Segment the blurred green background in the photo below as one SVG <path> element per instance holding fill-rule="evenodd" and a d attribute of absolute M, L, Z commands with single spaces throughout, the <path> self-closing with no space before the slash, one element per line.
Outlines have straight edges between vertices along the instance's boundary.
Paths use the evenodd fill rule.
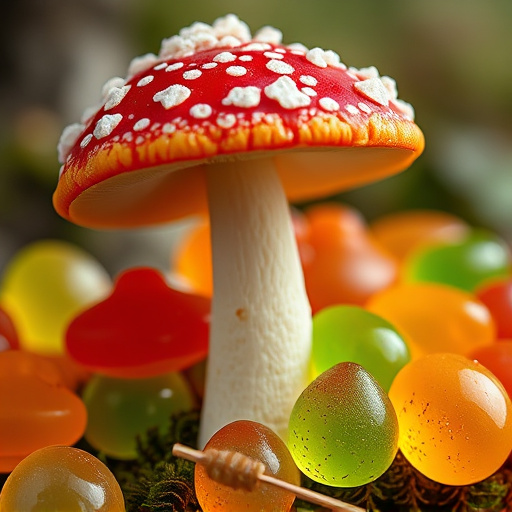
<path fill-rule="evenodd" d="M 132 56 L 159 51 L 160 41 L 196 21 L 213 22 L 217 17 L 232 12 L 248 23 L 253 31 L 268 23 L 283 30 L 285 43 L 301 42 L 310 47 L 318 46 L 338 52 L 344 63 L 357 67 L 376 66 L 382 75 L 389 75 L 397 80 L 400 97 L 414 105 L 417 121 L 426 135 L 426 152 L 406 173 L 337 197 L 361 210 L 369 221 L 381 215 L 406 208 L 436 208 L 456 213 L 474 224 L 495 230 L 510 242 L 512 238 L 512 63 L 512 2 L 508 0 L 388 0 L 257 0 L 253 1 L 213 0 L 19 0 L 3 4 L 0 24 L 0 273 L 18 249 L 33 240 L 52 237 L 71 241 L 89 250 L 113 273 L 128 266 L 146 264 L 166 268 L 173 238 L 185 225 L 127 232 L 100 232 L 76 227 L 58 217 L 50 203 L 59 168 L 55 149 L 63 127 L 78 120 L 84 108 L 97 103 L 103 83 L 112 76 L 124 76 Z"/>

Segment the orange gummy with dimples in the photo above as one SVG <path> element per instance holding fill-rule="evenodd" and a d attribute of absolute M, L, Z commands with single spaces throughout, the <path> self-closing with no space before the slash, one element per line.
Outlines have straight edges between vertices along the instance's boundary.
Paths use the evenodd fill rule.
<path fill-rule="evenodd" d="M 512 405 L 504 388 L 492 373 L 479 363 L 459 355 L 447 353 L 439 353 L 425 356 L 405 366 L 396 376 L 389 393 L 397 414 L 400 431 L 399 448 L 412 465 L 430 479 L 448 485 L 469 485 L 489 477 L 505 462 L 512 448 Z"/>

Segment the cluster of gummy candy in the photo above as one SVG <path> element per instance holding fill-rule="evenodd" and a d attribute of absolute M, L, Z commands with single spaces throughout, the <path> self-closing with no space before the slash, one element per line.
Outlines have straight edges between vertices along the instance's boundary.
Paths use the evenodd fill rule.
<path fill-rule="evenodd" d="M 506 243 L 493 233 L 472 228 L 455 216 L 433 211 L 412 211 L 386 216 L 367 226 L 359 212 L 339 204 L 322 204 L 292 215 L 307 290 L 314 314 L 311 382 L 298 399 L 290 417 L 289 437 L 286 443 L 267 427 L 248 420 L 229 424 L 214 435 L 205 448 L 238 451 L 263 462 L 269 474 L 298 485 L 300 470 L 312 480 L 335 487 L 356 487 L 375 480 L 389 468 L 399 448 L 414 468 L 438 483 L 464 486 L 485 479 L 500 468 L 512 451 L 512 258 Z M 123 497 L 115 478 L 97 458 L 72 446 L 83 437 L 93 449 L 114 459 L 129 460 L 136 457 L 135 437 L 154 425 L 165 430 L 170 414 L 200 406 L 208 341 L 208 320 L 212 290 L 208 225 L 197 226 L 181 243 L 171 263 L 171 280 L 152 268 L 125 269 L 113 283 L 99 262 L 77 247 L 59 241 L 41 241 L 28 246 L 13 258 L 0 282 L 0 472 L 10 474 L 0 495 L 0 511 L 37 510 L 38 502 L 57 510 L 124 511 Z M 202 466 L 196 465 L 195 484 L 197 498 L 204 511 L 270 510 L 289 511 L 295 499 L 292 493 L 262 485 L 255 491 L 233 490 L 210 479 Z M 188 288 L 172 288 L 171 281 Z"/>

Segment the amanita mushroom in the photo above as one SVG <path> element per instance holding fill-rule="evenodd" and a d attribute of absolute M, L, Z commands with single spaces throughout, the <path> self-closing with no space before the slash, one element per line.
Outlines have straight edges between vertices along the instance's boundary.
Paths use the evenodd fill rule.
<path fill-rule="evenodd" d="M 60 142 L 60 155 L 63 165 L 53 205 L 62 216 L 79 225 L 97 228 L 133 227 L 167 222 L 209 210 L 212 234 L 214 291 L 205 402 L 203 406 L 200 445 L 204 445 L 215 431 L 233 420 L 248 419 L 261 422 L 283 435 L 293 403 L 306 385 L 310 346 L 311 315 L 293 235 L 287 201 L 311 199 L 388 176 L 408 167 L 424 148 L 423 134 L 414 122 L 412 107 L 397 98 L 394 80 L 380 76 L 375 68 L 347 69 L 335 52 L 298 45 L 281 45 L 281 31 L 266 26 L 252 37 L 247 25 L 231 14 L 208 25 L 198 22 L 163 42 L 159 55 L 147 55 L 132 61 L 127 79 L 115 78 L 106 83 L 102 105 L 84 115 L 83 123 L 66 128 Z"/>

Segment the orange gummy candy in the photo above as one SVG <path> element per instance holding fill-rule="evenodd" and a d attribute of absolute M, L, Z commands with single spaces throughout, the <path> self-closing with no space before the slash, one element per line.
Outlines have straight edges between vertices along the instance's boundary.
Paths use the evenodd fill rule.
<path fill-rule="evenodd" d="M 40 448 L 55 444 L 71 445 L 78 441 L 84 433 L 87 419 L 86 409 L 81 399 L 66 387 L 62 374 L 50 361 L 37 355 L 21 351 L 11 351 L 0 352 L 0 401 L 2 405 L 0 411 L 0 472 L 9 472 L 27 455 Z"/>

